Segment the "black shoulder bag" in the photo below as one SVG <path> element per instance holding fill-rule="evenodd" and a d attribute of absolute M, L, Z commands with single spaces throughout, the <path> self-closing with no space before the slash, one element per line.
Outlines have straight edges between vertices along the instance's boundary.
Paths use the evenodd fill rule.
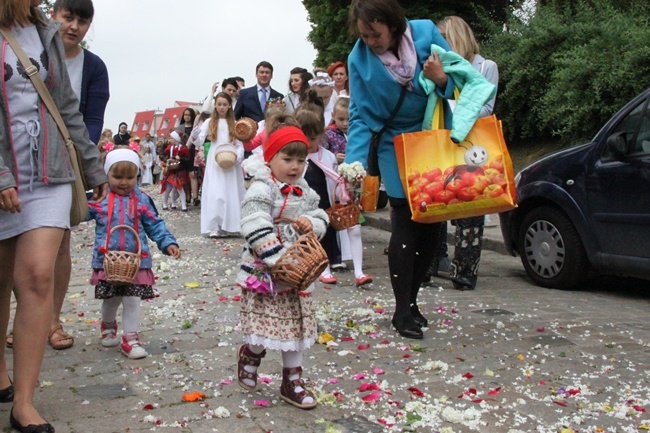
<path fill-rule="evenodd" d="M 406 86 L 402 86 L 400 96 L 396 105 L 392 111 L 389 117 L 381 129 L 377 132 L 373 132 L 371 139 L 367 162 L 367 174 L 371 176 L 379 176 L 380 174 L 378 159 L 378 147 L 382 136 L 390 125 L 402 105 L 406 92 Z"/>

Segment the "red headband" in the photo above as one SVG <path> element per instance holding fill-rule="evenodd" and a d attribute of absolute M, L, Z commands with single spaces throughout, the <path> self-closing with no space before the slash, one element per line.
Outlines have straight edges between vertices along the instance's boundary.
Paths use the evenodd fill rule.
<path fill-rule="evenodd" d="M 308 146 L 308 140 L 302 130 L 294 126 L 286 126 L 278 129 L 268 136 L 266 143 L 263 146 L 263 153 L 265 162 L 268 162 L 286 145 L 293 142 L 300 142 Z"/>

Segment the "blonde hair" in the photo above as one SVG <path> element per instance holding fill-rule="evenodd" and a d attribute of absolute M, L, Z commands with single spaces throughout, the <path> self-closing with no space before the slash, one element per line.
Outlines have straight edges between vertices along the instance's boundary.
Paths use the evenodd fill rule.
<path fill-rule="evenodd" d="M 441 34 L 449 44 L 452 50 L 470 62 L 473 61 L 475 55 L 479 53 L 479 48 L 473 32 L 468 24 L 461 17 L 455 16 L 447 16 L 436 24 Z"/>
<path fill-rule="evenodd" d="M 336 102 L 333 109 L 334 114 L 337 110 L 344 110 L 347 112 L 349 112 L 350 97 L 339 97 Z"/>

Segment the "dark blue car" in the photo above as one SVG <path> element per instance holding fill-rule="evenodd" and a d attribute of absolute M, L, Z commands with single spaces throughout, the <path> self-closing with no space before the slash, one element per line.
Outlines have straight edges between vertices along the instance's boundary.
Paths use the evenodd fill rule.
<path fill-rule="evenodd" d="M 520 256 L 527 273 L 539 286 L 562 289 L 574 287 L 591 274 L 608 274 L 650 279 L 650 87 L 629 103 L 606 123 L 590 143 L 574 147 L 543 157 L 522 170 L 516 177 L 518 207 L 511 211 L 500 214 L 501 227 L 506 247 L 511 254 Z"/>

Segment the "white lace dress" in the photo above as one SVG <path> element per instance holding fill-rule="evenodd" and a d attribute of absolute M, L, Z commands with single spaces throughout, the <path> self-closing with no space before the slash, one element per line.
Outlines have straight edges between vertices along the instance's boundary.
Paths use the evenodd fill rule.
<path fill-rule="evenodd" d="M 236 140 L 234 144 L 237 150 L 237 163 L 229 169 L 223 169 L 216 163 L 215 159 L 219 146 L 230 142 L 228 126 L 226 119 L 218 119 L 219 127 L 217 133 L 217 140 L 211 143 L 209 151 L 205 161 L 205 169 L 202 186 L 201 203 L 201 233 L 205 235 L 213 232 L 230 233 L 240 233 L 241 203 L 245 195 L 244 178 L 241 165 L 244 156 L 244 149 L 242 143 Z M 204 122 L 195 144 L 198 147 L 202 147 L 207 136 L 212 118 Z"/>

